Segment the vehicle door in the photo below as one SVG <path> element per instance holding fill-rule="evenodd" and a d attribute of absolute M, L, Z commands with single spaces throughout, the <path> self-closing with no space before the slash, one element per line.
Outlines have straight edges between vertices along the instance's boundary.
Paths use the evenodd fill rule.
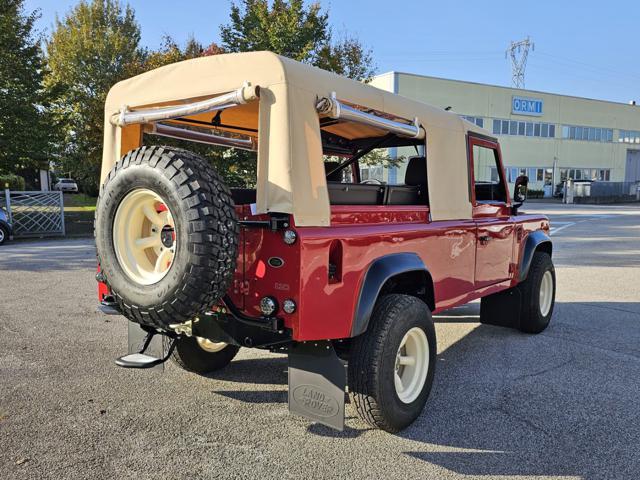
<path fill-rule="evenodd" d="M 496 140 L 469 131 L 468 140 L 468 152 L 470 167 L 471 196 L 473 208 L 473 216 L 476 227 L 476 247 L 475 288 L 477 289 L 509 279 L 512 275 L 513 268 L 512 263 L 515 226 L 511 211 L 511 203 L 501 157 L 500 147 Z"/>

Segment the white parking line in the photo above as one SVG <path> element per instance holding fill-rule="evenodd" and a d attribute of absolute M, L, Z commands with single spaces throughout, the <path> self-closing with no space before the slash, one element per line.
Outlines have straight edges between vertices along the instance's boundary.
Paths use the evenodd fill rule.
<path fill-rule="evenodd" d="M 561 231 L 564 229 L 576 224 L 578 222 L 553 222 L 553 223 L 551 227 L 549 235 L 552 236 Z M 553 225 L 557 225 L 559 224 L 563 225 L 559 227 L 554 227 Z"/>

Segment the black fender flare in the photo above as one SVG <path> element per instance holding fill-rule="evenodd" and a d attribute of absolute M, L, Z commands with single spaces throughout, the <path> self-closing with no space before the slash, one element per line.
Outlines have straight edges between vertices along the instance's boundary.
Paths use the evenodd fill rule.
<path fill-rule="evenodd" d="M 544 232 L 540 230 L 532 232 L 527 236 L 520 262 L 519 271 L 519 282 L 524 281 L 527 277 L 533 256 L 536 250 L 543 245 L 548 249 L 548 252 L 551 256 L 552 250 L 552 242 L 549 236 Z"/>
<path fill-rule="evenodd" d="M 3 220 L 0 220 L 0 225 L 2 225 L 8 232 L 10 236 L 13 235 L 13 230 L 12 225 Z"/>
<path fill-rule="evenodd" d="M 374 260 L 369 266 L 365 274 L 360 290 L 351 329 L 351 338 L 366 332 L 376 302 L 385 283 L 390 279 L 401 274 L 411 272 L 424 272 L 427 279 L 432 279 L 431 274 L 419 256 L 415 253 L 406 252 L 387 255 Z M 429 307 L 433 310 L 433 305 Z"/>

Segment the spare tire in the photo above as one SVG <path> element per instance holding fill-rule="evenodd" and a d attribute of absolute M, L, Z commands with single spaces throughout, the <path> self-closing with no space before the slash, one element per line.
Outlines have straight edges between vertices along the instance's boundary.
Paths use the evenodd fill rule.
<path fill-rule="evenodd" d="M 211 308 L 227 291 L 235 270 L 238 251 L 239 226 L 230 192 L 206 160 L 192 153 L 172 147 L 142 147 L 129 152 L 113 167 L 101 189 L 96 209 L 95 234 L 99 265 L 106 281 L 122 313 L 129 319 L 143 325 L 167 331 L 170 324 L 182 323 Z"/>

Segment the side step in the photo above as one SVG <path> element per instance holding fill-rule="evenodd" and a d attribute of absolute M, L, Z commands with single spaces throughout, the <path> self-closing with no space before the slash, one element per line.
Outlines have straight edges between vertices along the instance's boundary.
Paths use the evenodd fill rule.
<path fill-rule="evenodd" d="M 176 338 L 172 339 L 170 346 L 167 352 L 164 356 L 159 358 L 146 354 L 145 353 L 151 343 L 151 341 L 156 334 L 157 333 L 152 331 L 147 333 L 142 349 L 136 353 L 131 353 L 118 358 L 115 362 L 118 366 L 125 368 L 152 368 L 166 362 L 171 356 L 176 344 Z"/>

